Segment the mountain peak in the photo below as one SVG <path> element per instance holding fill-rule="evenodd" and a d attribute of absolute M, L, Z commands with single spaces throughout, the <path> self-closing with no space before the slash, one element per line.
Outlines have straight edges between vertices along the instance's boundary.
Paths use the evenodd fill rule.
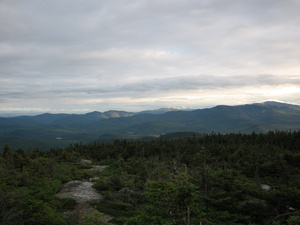
<path fill-rule="evenodd" d="M 288 103 L 273 101 L 265 101 L 267 102 L 263 102 L 262 105 L 266 105 L 270 107 L 283 108 L 288 108 L 292 110 L 300 110 L 300 105 L 299 105 Z"/>

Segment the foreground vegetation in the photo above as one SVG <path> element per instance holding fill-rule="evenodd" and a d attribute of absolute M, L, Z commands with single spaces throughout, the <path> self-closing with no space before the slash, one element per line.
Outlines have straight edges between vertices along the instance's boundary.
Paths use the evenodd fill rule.
<path fill-rule="evenodd" d="M 208 224 L 222 225 L 253 224 L 279 225 L 284 224 L 293 225 L 300 224 L 300 132 L 270 132 L 266 134 L 212 134 L 182 139 L 166 140 L 162 139 L 147 141 L 131 141 L 121 140 L 108 143 L 95 143 L 88 145 L 75 144 L 63 149 L 54 149 L 46 152 L 32 149 L 28 151 L 10 149 L 7 145 L 2 150 L 0 161 L 0 224 L 71 224 L 63 212 L 73 207 L 75 203 L 68 199 L 61 200 L 55 197 L 62 184 L 68 181 L 78 179 L 86 179 L 95 176 L 79 164 L 80 159 L 89 159 L 99 165 L 110 165 L 100 176 L 93 187 L 105 197 L 103 201 L 93 203 L 98 210 L 114 217 L 112 223 L 129 225 L 140 224 Z M 94 219 L 88 217 L 85 224 L 97 224 Z"/>

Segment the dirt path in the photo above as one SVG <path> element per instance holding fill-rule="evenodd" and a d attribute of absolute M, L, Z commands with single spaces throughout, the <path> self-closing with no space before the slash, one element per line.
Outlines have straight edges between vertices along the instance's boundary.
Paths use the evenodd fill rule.
<path fill-rule="evenodd" d="M 72 216 L 76 216 L 79 225 L 80 224 L 81 224 L 84 217 L 84 216 L 88 215 L 92 215 L 99 211 L 97 211 L 97 210 L 90 205 L 90 202 L 95 201 L 99 201 L 103 199 L 103 197 L 99 194 L 96 191 L 92 186 L 94 182 L 74 180 L 66 183 L 63 185 L 61 190 L 56 196 L 59 198 L 70 198 L 74 199 L 78 203 L 76 207 L 73 211 L 68 213 Z M 101 171 L 107 167 L 105 166 L 94 166 L 89 170 L 96 171 Z M 102 220 L 106 222 L 113 218 L 107 215 L 104 215 L 102 219 Z"/>

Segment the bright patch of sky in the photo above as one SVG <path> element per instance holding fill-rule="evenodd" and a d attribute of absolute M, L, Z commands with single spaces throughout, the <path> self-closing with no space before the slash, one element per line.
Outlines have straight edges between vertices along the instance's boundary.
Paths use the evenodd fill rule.
<path fill-rule="evenodd" d="M 271 99 L 300 105 L 300 13 L 300 1 L 296 0 L 211 0 L 207 1 L 189 0 L 66 0 L 62 1 L 54 0 L 0 1 L 0 115 L 33 114 L 48 112 L 84 113 L 91 111 L 104 111 L 112 109 L 131 111 L 139 111 L 164 107 L 203 108 L 221 104 L 232 105 L 266 101 Z"/>

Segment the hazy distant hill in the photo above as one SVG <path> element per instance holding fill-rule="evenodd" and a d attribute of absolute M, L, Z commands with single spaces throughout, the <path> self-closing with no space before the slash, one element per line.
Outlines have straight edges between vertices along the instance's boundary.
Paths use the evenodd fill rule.
<path fill-rule="evenodd" d="M 138 114 L 163 114 L 163 113 L 175 111 L 180 111 L 184 109 L 170 108 L 159 108 L 161 109 L 153 110 L 148 110 L 135 113 Z"/>
<path fill-rule="evenodd" d="M 72 114 L 43 114 L 36 116 L 25 116 L 9 118 L 0 118 L 0 145 L 8 144 L 14 147 L 24 146 L 24 143 L 30 143 L 31 148 L 36 143 L 39 143 L 35 146 L 43 146 L 43 142 L 48 147 L 52 145 L 54 147 L 76 142 L 89 142 L 97 140 L 111 140 L 119 138 L 140 138 L 148 136 L 154 137 L 162 134 L 178 132 L 188 132 L 207 133 L 216 132 L 224 133 L 239 132 L 243 133 L 260 132 L 265 132 L 277 130 L 299 130 L 300 126 L 300 106 L 275 102 L 266 102 L 262 103 L 250 104 L 245 105 L 229 106 L 222 105 L 211 108 L 188 111 L 172 109 L 164 109 L 134 113 L 122 111 L 93 112 L 82 115 Z"/>

